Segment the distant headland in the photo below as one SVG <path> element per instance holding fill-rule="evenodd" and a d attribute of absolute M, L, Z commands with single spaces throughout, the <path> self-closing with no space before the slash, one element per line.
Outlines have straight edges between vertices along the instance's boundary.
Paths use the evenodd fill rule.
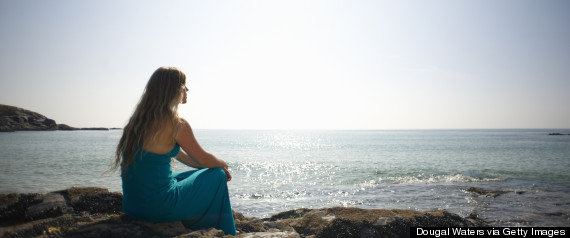
<path fill-rule="evenodd" d="M 78 130 L 105 130 L 120 129 L 118 128 L 105 128 L 101 127 L 89 128 L 78 128 L 63 124 L 57 124 L 55 120 L 48 118 L 41 114 L 28 110 L 12 106 L 0 104 L 0 132 L 29 131 L 50 131 L 63 130 L 67 131 Z"/>

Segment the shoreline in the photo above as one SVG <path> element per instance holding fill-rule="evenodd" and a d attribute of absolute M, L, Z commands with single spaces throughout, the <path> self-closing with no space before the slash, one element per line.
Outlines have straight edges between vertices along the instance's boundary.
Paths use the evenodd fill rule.
<path fill-rule="evenodd" d="M 182 236 L 191 237 L 219 237 L 224 235 L 221 231 L 213 229 L 193 231 L 185 228 L 181 222 L 163 223 L 151 223 L 139 221 L 129 217 L 122 212 L 122 194 L 118 192 L 109 192 L 108 189 L 95 187 L 73 187 L 68 189 L 44 193 L 0 194 L 0 237 L 29 236 L 45 235 L 49 236 L 72 237 L 80 235 L 84 237 L 98 237 L 102 234 L 115 237 L 151 237 L 155 236 L 170 237 Z M 488 223 L 474 216 L 463 217 L 443 210 L 418 211 L 405 209 L 366 209 L 351 207 L 332 207 L 328 208 L 312 209 L 303 208 L 277 213 L 268 218 L 246 217 L 234 210 L 234 217 L 239 234 L 237 237 L 307 237 L 311 236 L 346 237 L 350 232 L 367 236 L 385 235 L 405 237 L 409 236 L 409 227 L 418 226 L 457 227 L 489 227 Z"/>

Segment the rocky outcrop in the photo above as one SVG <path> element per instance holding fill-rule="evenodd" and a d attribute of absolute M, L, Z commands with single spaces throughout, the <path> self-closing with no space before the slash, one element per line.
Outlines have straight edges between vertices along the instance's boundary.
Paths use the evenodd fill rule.
<path fill-rule="evenodd" d="M 85 130 L 110 130 L 107 128 L 98 127 L 92 128 L 78 128 L 63 124 L 57 124 L 55 120 L 46 117 L 38 113 L 16 107 L 0 104 L 0 132 L 29 131 L 49 131 L 62 130 L 66 131 Z"/>
<path fill-rule="evenodd" d="M 0 105 L 0 131 L 36 131 L 57 130 L 57 123 L 53 120 L 46 117 L 38 113 L 23 109 L 11 106 L 5 105 Z"/>
<path fill-rule="evenodd" d="M 67 131 L 79 130 L 81 128 L 78 128 L 72 127 L 66 124 L 58 124 L 58 128 L 57 128 L 58 130 Z"/>
<path fill-rule="evenodd" d="M 91 127 L 89 128 L 80 128 L 80 130 L 94 130 L 103 131 L 107 131 L 111 130 L 109 128 L 97 127 Z"/>
<path fill-rule="evenodd" d="M 490 190 L 478 187 L 471 187 L 465 190 L 465 191 L 470 193 L 474 196 L 476 197 L 480 197 L 495 198 L 503 194 L 510 193 L 522 194 L 526 192 L 524 191 L 512 191 L 494 190 Z"/>
<path fill-rule="evenodd" d="M 109 192 L 106 188 L 75 188 L 43 194 L 8 194 L 0 195 L 0 237 L 31 237 L 35 236 L 58 237 L 224 237 L 223 232 L 215 229 L 193 231 L 184 227 L 181 222 L 163 223 L 151 223 L 139 221 L 122 213 L 122 193 Z M 442 210 L 422 211 L 396 209 L 390 210 L 334 207 L 318 209 L 299 209 L 278 213 L 269 218 L 244 217 L 240 212 L 234 212 L 236 227 L 239 233 L 237 237 L 410 237 L 410 227 L 418 226 L 441 227 L 459 227 L 488 226 L 485 222 L 474 217 L 464 218 Z"/>
<path fill-rule="evenodd" d="M 85 130 L 102 130 L 106 131 L 111 130 L 108 128 L 97 127 L 93 128 L 78 128 L 69 126 L 65 124 L 58 124 L 58 130 L 67 131 Z"/>
<path fill-rule="evenodd" d="M 466 191 L 477 197 L 487 197 L 494 198 L 500 195 L 507 193 L 507 191 L 495 190 L 489 190 L 477 187 L 471 187 L 466 190 Z"/>
<path fill-rule="evenodd" d="M 565 135 L 567 134 L 559 133 L 550 133 L 547 135 L 557 135 L 555 136 L 561 135 Z M 569 133 L 568 135 L 570 135 Z"/>

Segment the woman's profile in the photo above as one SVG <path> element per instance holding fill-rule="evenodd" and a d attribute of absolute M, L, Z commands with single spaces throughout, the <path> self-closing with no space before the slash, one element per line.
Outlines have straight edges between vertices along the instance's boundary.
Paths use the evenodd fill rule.
<path fill-rule="evenodd" d="M 114 168 L 121 168 L 123 195 L 123 211 L 130 216 L 147 222 L 165 222 L 182 221 L 185 226 L 194 230 L 213 227 L 224 231 L 225 234 L 237 235 L 229 198 L 227 183 L 231 178 L 226 162 L 207 152 L 199 145 L 188 122 L 177 115 L 178 104 L 186 104 L 187 98 L 186 75 L 175 67 L 161 67 L 153 73 L 135 110 L 124 130 L 115 153 Z M 171 161 L 173 157 L 182 163 L 198 169 L 172 174 Z"/>

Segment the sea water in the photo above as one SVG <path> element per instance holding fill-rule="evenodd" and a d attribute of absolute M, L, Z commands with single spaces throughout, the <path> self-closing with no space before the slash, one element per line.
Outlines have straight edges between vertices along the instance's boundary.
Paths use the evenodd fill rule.
<path fill-rule="evenodd" d="M 299 208 L 316 208 L 340 206 L 382 209 L 410 209 L 419 210 L 444 209 L 462 216 L 477 216 L 496 226 L 570 226 L 570 136 L 549 136 L 553 132 L 569 134 L 570 130 L 384 130 L 362 131 L 297 131 L 195 130 L 196 137 L 205 149 L 228 162 L 233 179 L 229 184 L 230 197 L 233 209 L 247 216 L 268 217 L 278 212 Z M 122 130 L 105 131 L 64 131 L 0 133 L 0 193 L 43 193 L 78 186 L 93 186 L 107 188 L 111 191 L 121 191 L 121 181 L 118 172 L 107 172 Z M 466 191 L 472 187 L 498 192 L 499 196 L 480 196 Z M 191 169 L 175 161 L 174 172 Z"/>

